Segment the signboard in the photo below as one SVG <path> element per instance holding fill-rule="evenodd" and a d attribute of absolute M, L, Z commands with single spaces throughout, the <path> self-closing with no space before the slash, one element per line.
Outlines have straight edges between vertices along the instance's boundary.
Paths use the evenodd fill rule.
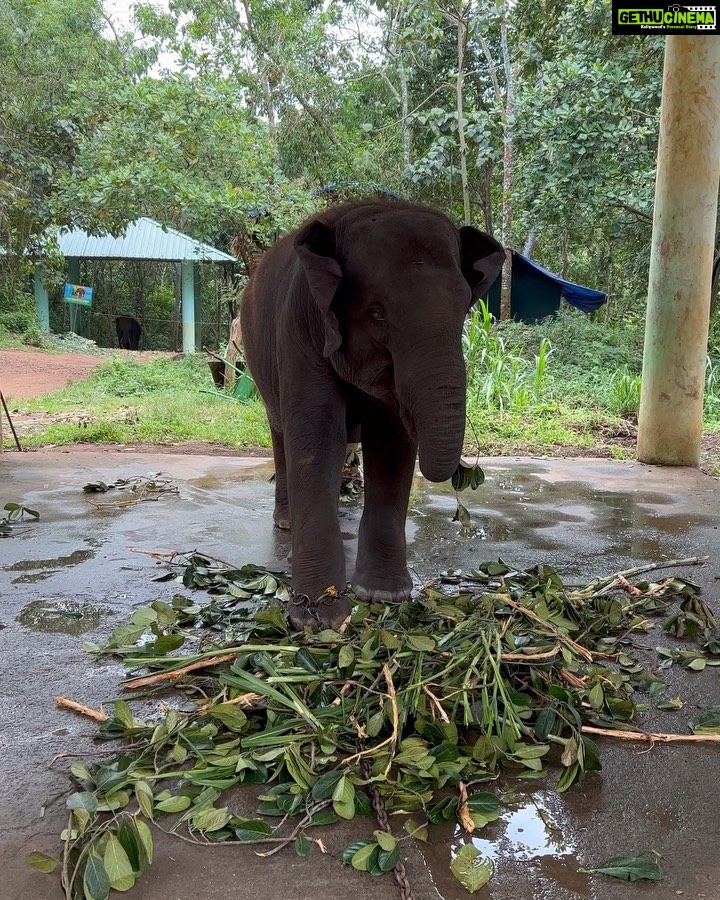
<path fill-rule="evenodd" d="M 64 299 L 66 303 L 75 304 L 88 307 L 92 306 L 92 298 L 93 288 L 90 286 L 65 283 Z"/>

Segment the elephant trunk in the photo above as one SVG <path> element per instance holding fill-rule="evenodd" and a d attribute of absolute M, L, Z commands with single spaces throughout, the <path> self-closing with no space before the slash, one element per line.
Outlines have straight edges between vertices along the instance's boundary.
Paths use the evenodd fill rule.
<path fill-rule="evenodd" d="M 466 411 L 466 372 L 459 341 L 450 346 L 428 341 L 432 355 L 423 360 L 424 365 L 413 364 L 396 371 L 396 385 L 406 426 L 417 436 L 419 447 L 419 461 L 421 473 L 431 482 L 442 482 L 452 477 L 460 461 L 464 439 Z M 423 357 L 420 348 L 415 346 L 413 356 L 415 361 Z"/>

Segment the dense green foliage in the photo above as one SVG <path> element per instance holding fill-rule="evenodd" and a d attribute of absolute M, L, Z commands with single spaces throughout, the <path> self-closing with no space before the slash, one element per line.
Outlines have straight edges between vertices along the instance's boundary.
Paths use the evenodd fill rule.
<path fill-rule="evenodd" d="M 482 0 L 283 2 L 272 0 L 171 0 L 165 12 L 142 2 L 134 7 L 134 22 L 113 20 L 98 0 L 44 0 L 31 6 L 15 0 L 0 0 L 0 87 L 6 99 L 0 117 L 0 241 L 14 253 L 1 261 L 0 322 L 16 330 L 32 327 L 27 261 L 17 254 L 37 241 L 51 222 L 118 231 L 139 214 L 149 215 L 227 250 L 233 241 L 245 266 L 249 249 L 260 249 L 329 198 L 364 195 L 378 188 L 438 204 L 454 216 L 499 231 L 507 245 L 530 248 L 542 263 L 572 279 L 610 291 L 615 317 L 641 313 L 646 286 L 662 60 L 662 39 L 612 37 L 609 27 L 609 0 L 500 4 Z M 98 310 L 83 320 L 83 332 L 109 345 L 113 336 L 99 320 L 134 313 L 144 324 L 149 347 L 169 348 L 176 303 L 167 292 L 161 314 L 152 315 L 158 289 L 174 288 L 174 275 L 147 267 L 141 278 L 116 265 L 112 273 L 84 272 L 82 278 L 95 279 Z M 203 301 L 211 307 L 219 300 L 218 278 L 206 276 Z M 46 281 L 61 280 L 61 265 L 51 255 L 45 261 Z M 61 305 L 55 304 L 52 327 L 68 327 Z M 220 331 L 228 316 L 212 317 Z"/>
<path fill-rule="evenodd" d="M 139 2 L 132 22 L 114 21 L 98 0 L 0 0 L 0 245 L 0 328 L 37 338 L 31 279 L 32 253 L 43 240 L 45 281 L 51 286 L 51 327 L 64 332 L 71 324 L 59 294 L 65 271 L 46 229 L 50 223 L 117 232 L 136 215 L 149 215 L 227 250 L 231 246 L 240 259 L 234 273 L 206 265 L 200 279 L 202 344 L 221 348 L 252 258 L 315 207 L 382 190 L 435 204 L 459 221 L 468 218 L 562 275 L 609 292 L 611 304 L 592 318 L 567 311 L 532 328 L 505 322 L 497 332 L 480 318 L 469 324 L 466 342 L 471 369 L 469 407 L 484 450 L 525 443 L 519 423 L 531 421 L 541 443 L 552 444 L 562 420 L 562 442 L 586 440 L 605 415 L 632 416 L 637 405 L 662 67 L 662 39 L 612 37 L 609 0 L 491 2 L 487 0 L 346 0 L 320 4 L 303 0 L 171 0 L 164 11 Z M 114 316 L 132 314 L 142 323 L 145 349 L 178 349 L 179 276 L 176 267 L 105 261 L 82 264 L 80 279 L 95 286 L 95 306 L 82 312 L 79 331 L 104 346 L 114 345 Z M 707 422 L 718 419 L 720 320 L 716 305 L 711 321 Z"/>

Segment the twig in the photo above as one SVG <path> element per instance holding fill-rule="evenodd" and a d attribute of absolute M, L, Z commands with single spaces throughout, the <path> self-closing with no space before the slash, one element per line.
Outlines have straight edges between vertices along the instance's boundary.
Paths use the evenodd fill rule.
<path fill-rule="evenodd" d="M 362 758 L 371 753 L 375 753 L 388 744 L 393 744 L 397 741 L 399 726 L 399 716 L 397 700 L 397 696 L 389 667 L 387 663 L 383 664 L 383 674 L 386 680 L 388 687 L 388 696 L 391 702 L 393 717 L 393 731 L 391 735 L 379 744 L 372 748 L 363 750 L 345 759 L 344 764 L 346 765 Z M 390 754 L 385 773 L 386 776 L 392 763 L 393 754 Z"/>
<path fill-rule="evenodd" d="M 211 562 L 218 563 L 227 568 L 233 570 L 237 570 L 236 566 L 224 560 L 201 553 L 195 550 L 185 551 L 172 551 L 168 552 L 156 551 L 149 551 L 134 547 L 129 547 L 127 551 L 149 556 L 154 559 L 159 563 L 164 563 L 168 565 L 182 565 L 182 563 L 175 561 L 179 558 L 188 557 L 194 555 L 198 555 Z"/>
<path fill-rule="evenodd" d="M 103 710 L 101 705 L 100 710 L 96 710 L 81 704 L 62 696 L 59 696 L 55 698 L 57 704 L 61 707 L 69 709 L 93 719 L 98 722 L 103 722 L 107 721 L 109 717 L 107 713 Z"/>
<path fill-rule="evenodd" d="M 208 659 L 200 660 L 182 667 L 153 675 L 133 679 L 123 682 L 123 688 L 129 690 L 165 682 L 172 682 L 180 678 L 184 675 L 192 671 L 217 665 L 235 660 L 237 653 L 229 653 L 224 655 Z"/>
<path fill-rule="evenodd" d="M 585 599 L 604 590 L 619 578 L 624 578 L 660 569 L 687 566 L 700 565 L 708 560 L 710 556 L 700 556 L 674 560 L 670 560 L 634 567 L 614 574 L 608 577 L 591 582 L 584 591 L 576 591 L 569 594 L 572 599 Z"/>
<path fill-rule="evenodd" d="M 562 651 L 560 647 L 556 647 L 549 651 L 532 654 L 516 653 L 512 653 L 502 654 L 501 659 L 502 662 L 527 662 L 531 663 L 540 660 L 552 658 Z"/>
<path fill-rule="evenodd" d="M 18 451 L 22 452 L 22 448 L 11 417 L 4 397 L 0 390 L 0 399 L 13 435 Z"/>
<path fill-rule="evenodd" d="M 543 619 L 531 610 L 518 604 L 507 595 L 501 593 L 497 593 L 493 595 L 504 603 L 522 614 L 537 624 L 548 630 L 555 635 L 558 640 L 566 644 L 576 653 L 590 662 L 594 661 L 592 652 L 581 646 L 559 630 L 548 621 Z"/>
<path fill-rule="evenodd" d="M 437 712 L 440 719 L 445 723 L 449 723 L 451 721 L 443 708 L 439 700 L 424 683 L 421 687 L 422 690 L 430 700 L 433 706 Z"/>
<path fill-rule="evenodd" d="M 705 735 L 687 734 L 650 733 L 598 728 L 590 726 L 583 726 L 581 732 L 632 741 L 644 741 L 653 743 L 690 742 L 720 742 L 720 734 L 709 734 Z"/>

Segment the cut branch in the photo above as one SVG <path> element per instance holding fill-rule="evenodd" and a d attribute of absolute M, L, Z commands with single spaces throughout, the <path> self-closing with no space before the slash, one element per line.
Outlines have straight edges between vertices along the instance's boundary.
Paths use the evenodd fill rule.
<path fill-rule="evenodd" d="M 630 741 L 640 741 L 654 743 L 695 742 L 720 742 L 720 734 L 709 734 L 705 735 L 689 734 L 651 733 L 619 730 L 598 728 L 590 726 L 583 726 L 581 732 Z"/>
<path fill-rule="evenodd" d="M 198 661 L 179 668 L 157 674 L 133 679 L 123 682 L 122 687 L 127 690 L 133 690 L 142 687 L 175 681 L 188 673 L 199 669 L 211 667 L 227 662 L 234 661 L 237 655 L 236 653 L 229 653 L 224 655 Z"/>
<path fill-rule="evenodd" d="M 55 701 L 59 706 L 77 712 L 98 722 L 104 722 L 108 720 L 109 716 L 101 707 L 97 710 L 76 702 L 67 698 L 62 696 L 57 696 Z"/>

